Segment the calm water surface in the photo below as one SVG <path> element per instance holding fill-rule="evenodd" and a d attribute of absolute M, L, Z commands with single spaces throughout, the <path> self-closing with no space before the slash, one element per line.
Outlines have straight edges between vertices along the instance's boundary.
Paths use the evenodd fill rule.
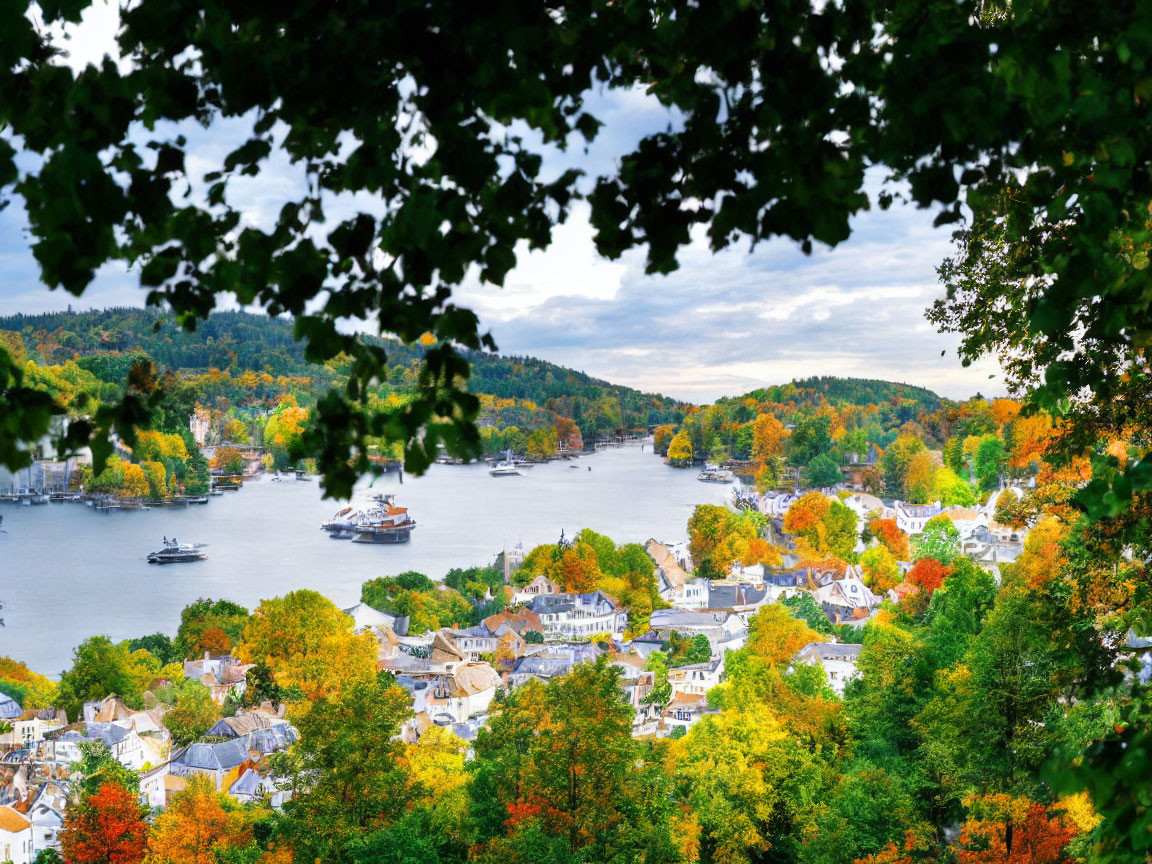
<path fill-rule="evenodd" d="M 489 563 L 501 549 L 522 542 L 526 550 L 588 526 L 620 543 L 684 539 L 691 509 L 698 503 L 722 503 L 729 487 L 697 482 L 696 472 L 671 469 L 651 453 L 633 446 L 589 455 L 574 462 L 537 465 L 518 477 L 490 478 L 485 466 L 433 466 L 425 477 L 381 477 L 374 488 L 398 494 L 397 504 L 408 507 L 418 526 L 408 544 L 379 546 L 330 540 L 318 525 L 338 509 L 338 503 L 322 500 L 317 482 L 249 482 L 241 491 L 210 499 L 209 505 L 104 514 L 76 503 L 26 507 L 0 504 L 5 534 L 0 534 L 0 594 L 6 626 L 0 630 L 0 652 L 22 660 L 36 670 L 54 677 L 69 665 L 73 646 L 90 635 L 104 633 L 117 640 L 159 631 L 174 635 L 182 608 L 199 597 L 226 598 L 253 607 L 259 600 L 300 588 L 317 589 L 344 608 L 358 601 L 362 581 L 414 569 L 438 579 L 450 568 Z M 208 560 L 189 564 L 149 565 L 144 556 L 160 547 L 162 536 L 209 544 Z"/>

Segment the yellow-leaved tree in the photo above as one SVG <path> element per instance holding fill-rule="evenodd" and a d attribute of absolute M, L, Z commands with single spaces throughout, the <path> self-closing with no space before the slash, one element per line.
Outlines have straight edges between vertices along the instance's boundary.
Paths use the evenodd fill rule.
<path fill-rule="evenodd" d="M 279 688 L 299 687 L 307 701 L 336 696 L 351 684 L 373 680 L 376 672 L 376 647 L 371 635 L 353 633 L 353 621 L 330 601 L 315 591 L 299 590 L 281 597 L 262 601 L 247 624 L 241 642 L 234 647 L 233 654 L 246 663 L 256 663 L 267 667 Z"/>
<path fill-rule="evenodd" d="M 668 456 L 672 464 L 677 467 L 686 467 L 691 464 L 693 457 L 693 450 L 691 441 L 686 431 L 682 430 L 672 438 L 668 451 Z"/>
<path fill-rule="evenodd" d="M 267 422 L 264 432 L 264 444 L 273 456 L 276 466 L 280 468 L 286 467 L 291 463 L 293 454 L 298 448 L 309 417 L 308 410 L 297 406 L 293 397 L 289 396 Z"/>

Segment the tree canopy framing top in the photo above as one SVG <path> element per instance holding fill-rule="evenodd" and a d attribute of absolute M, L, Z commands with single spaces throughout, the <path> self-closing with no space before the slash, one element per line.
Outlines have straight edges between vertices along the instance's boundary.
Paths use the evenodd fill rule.
<path fill-rule="evenodd" d="M 693 226 L 704 226 L 712 248 L 787 235 L 808 251 L 816 241 L 833 246 L 849 236 L 851 215 L 870 206 L 865 170 L 884 165 L 889 181 L 875 202 L 886 207 L 900 188 L 917 206 L 938 208 L 938 224 L 999 207 L 1009 186 L 1011 207 L 1001 214 L 1008 240 L 1034 244 L 1039 287 L 1017 299 L 1015 344 L 1059 345 L 1032 382 L 1038 403 L 1057 409 L 1071 392 L 1107 399 L 1123 375 L 1143 375 L 1151 293 L 1147 263 L 1151 195 L 1152 2 L 1015 2 L 1007 6 L 949 0 L 768 0 L 706 4 L 688 0 L 517 0 L 463 5 L 445 0 L 256 2 L 143 0 L 123 11 L 118 39 L 124 69 L 109 60 L 73 73 L 18 0 L 0 7 L 0 196 L 23 199 L 44 284 L 81 295 L 103 263 L 119 259 L 135 268 L 152 304 L 167 304 L 189 328 L 224 295 L 296 318 L 297 335 L 318 362 L 344 351 L 354 359 L 347 387 L 321 400 L 308 447 L 320 460 L 329 494 L 341 494 L 368 466 L 364 436 L 403 440 L 409 469 L 422 470 L 442 441 L 456 454 L 474 446 L 477 400 L 466 392 L 467 365 L 455 347 L 494 347 L 473 313 L 452 303 L 452 292 L 471 271 L 497 286 L 515 264 L 517 243 L 543 249 L 577 198 L 587 198 L 598 251 L 609 259 L 643 246 L 650 274 L 671 272 Z M 576 169 L 545 178 L 541 148 L 594 137 L 600 125 L 588 101 L 601 88 L 644 88 L 684 122 L 645 137 L 588 191 Z M 336 329 L 341 318 L 364 318 L 410 342 L 432 333 L 418 399 L 393 414 L 367 410 L 364 396 L 387 362 L 384 349 Z M 244 225 L 228 190 L 235 177 L 259 174 L 275 151 L 303 167 L 308 188 L 286 196 L 270 231 Z M 13 466 L 28 458 L 20 443 L 43 433 L 51 407 L 22 387 L 19 370 L 0 351 L 0 461 Z M 71 427 L 68 444 L 93 443 L 99 461 L 112 426 L 129 441 L 156 394 L 143 374 L 122 401 Z M 189 120 L 210 128 L 233 117 L 252 121 L 248 139 L 202 176 L 192 176 L 188 141 L 164 131 Z M 322 206 L 329 195 L 368 194 L 381 206 L 330 225 Z M 44 22 L 79 21 L 85 1 L 40 3 Z M 1062 224 L 1059 243 L 1035 235 L 1036 224 Z M 990 337 L 979 349 L 1003 347 Z"/>

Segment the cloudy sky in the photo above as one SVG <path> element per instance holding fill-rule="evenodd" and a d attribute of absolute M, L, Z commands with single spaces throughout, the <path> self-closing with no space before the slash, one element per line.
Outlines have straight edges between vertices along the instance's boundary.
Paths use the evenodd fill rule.
<path fill-rule="evenodd" d="M 503 289 L 470 281 L 458 295 L 460 304 L 475 309 L 503 352 L 538 356 L 615 382 L 698 402 L 816 374 L 882 378 L 926 386 L 953 398 L 1004 392 L 994 360 L 963 368 L 955 355 L 956 338 L 935 333 L 922 313 L 941 292 L 934 269 L 950 251 L 950 230 L 931 228 L 933 212 L 898 206 L 887 212 L 871 211 L 856 218 L 851 240 L 832 250 L 819 248 L 808 257 L 787 239 L 764 243 L 751 252 L 745 244 L 712 256 L 700 236 L 681 255 L 681 269 L 668 276 L 645 276 L 642 253 L 630 253 L 614 263 L 597 258 L 585 209 L 577 209 L 546 252 L 522 252 Z M 142 304 L 144 293 L 122 267 L 106 267 L 81 299 L 43 287 L 29 250 L 24 215 L 17 201 L 0 215 L 0 314 Z M 598 97 L 593 112 L 607 125 L 588 153 L 550 154 L 545 165 L 555 171 L 574 163 L 593 176 L 612 170 L 614 160 L 640 137 L 669 125 L 669 116 L 644 94 L 615 92 Z M 272 161 L 261 180 L 229 187 L 246 208 L 245 221 L 267 228 L 283 203 L 275 192 L 298 184 L 298 177 L 287 163 Z M 74 67 L 96 60 L 112 49 L 117 17 L 112 7 L 99 5 L 67 43 Z M 202 134 L 189 129 L 195 146 L 217 158 L 242 138 L 242 125 Z"/>

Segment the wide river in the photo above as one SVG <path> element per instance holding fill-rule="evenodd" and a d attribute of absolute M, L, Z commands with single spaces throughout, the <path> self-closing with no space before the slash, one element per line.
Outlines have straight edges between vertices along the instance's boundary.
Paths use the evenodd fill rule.
<path fill-rule="evenodd" d="M 433 466 L 424 477 L 386 475 L 375 482 L 375 490 L 397 493 L 397 505 L 408 507 L 418 526 L 408 544 L 382 546 L 333 541 L 318 527 L 340 504 L 323 500 L 317 482 L 249 482 L 238 492 L 212 498 L 207 505 L 105 514 L 75 503 L 25 507 L 0 503 L 4 534 L 0 534 L 0 598 L 6 627 L 0 630 L 0 651 L 53 678 L 70 665 L 73 647 L 92 634 L 108 634 L 114 641 L 160 631 L 174 636 L 182 608 L 199 597 L 224 598 L 253 607 L 261 600 L 303 587 L 320 591 L 344 608 L 358 601 L 362 581 L 414 569 L 438 580 L 448 569 L 490 563 L 500 551 L 521 542 L 526 550 L 589 526 L 619 543 L 685 539 L 687 520 L 695 504 L 724 502 L 728 486 L 697 482 L 696 471 L 669 468 L 647 448 L 631 446 L 588 455 L 576 461 L 538 465 L 515 477 L 491 478 L 485 466 Z M 209 544 L 207 561 L 163 566 L 149 565 L 144 558 L 166 537 Z"/>

